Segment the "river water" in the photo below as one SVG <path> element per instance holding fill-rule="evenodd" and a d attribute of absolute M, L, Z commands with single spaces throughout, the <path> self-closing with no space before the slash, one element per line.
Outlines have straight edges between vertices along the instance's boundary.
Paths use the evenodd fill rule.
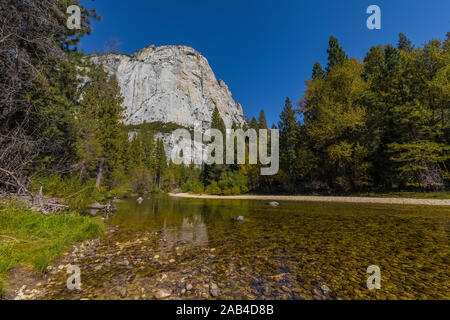
<path fill-rule="evenodd" d="M 47 285 L 47 299 L 152 299 L 156 297 L 176 299 L 448 299 L 450 290 L 450 249 L 449 240 L 450 208 L 440 207 L 335 203 L 282 202 L 276 207 L 269 206 L 268 201 L 236 200 L 185 199 L 165 196 L 151 196 L 140 204 L 133 198 L 119 204 L 119 211 L 106 221 L 112 233 L 104 239 L 76 249 L 67 258 L 70 263 L 80 265 L 82 289 L 69 291 L 65 286 L 66 272 L 58 272 Z M 381 289 L 368 290 L 367 285 L 367 268 L 372 265 L 380 267 Z M 237 216 L 244 216 L 244 221 L 234 221 Z"/>

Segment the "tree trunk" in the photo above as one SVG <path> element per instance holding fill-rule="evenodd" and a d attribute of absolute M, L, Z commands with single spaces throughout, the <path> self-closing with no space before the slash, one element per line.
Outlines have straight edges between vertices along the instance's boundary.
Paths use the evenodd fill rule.
<path fill-rule="evenodd" d="M 101 183 L 101 181 L 103 177 L 103 171 L 104 159 L 101 159 L 100 162 L 97 175 L 96 184 L 96 188 L 99 188 Z"/>

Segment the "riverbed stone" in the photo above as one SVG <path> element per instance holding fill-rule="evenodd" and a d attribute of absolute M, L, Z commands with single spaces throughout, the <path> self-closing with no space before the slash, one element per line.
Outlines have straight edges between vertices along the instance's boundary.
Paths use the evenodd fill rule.
<path fill-rule="evenodd" d="M 127 266 L 129 265 L 129 261 L 127 260 L 123 260 L 125 261 L 120 261 L 115 264 L 122 266 Z"/>
<path fill-rule="evenodd" d="M 331 292 L 331 289 L 327 286 L 326 285 L 322 285 L 321 288 L 324 294 L 327 294 Z"/>
<path fill-rule="evenodd" d="M 156 299 L 161 300 L 159 299 L 164 299 L 170 297 L 172 293 L 170 293 L 172 292 L 166 289 L 161 289 L 157 291 L 154 295 Z"/>
<path fill-rule="evenodd" d="M 211 283 L 210 288 L 210 292 L 211 296 L 216 297 L 220 294 L 220 291 L 218 287 L 215 283 Z"/>

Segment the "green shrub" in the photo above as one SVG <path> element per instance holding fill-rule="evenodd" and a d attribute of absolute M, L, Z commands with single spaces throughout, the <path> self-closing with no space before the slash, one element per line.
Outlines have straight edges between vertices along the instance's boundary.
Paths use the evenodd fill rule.
<path fill-rule="evenodd" d="M 202 183 L 198 180 L 189 180 L 182 184 L 182 191 L 196 194 L 199 194 L 204 192 L 204 187 Z"/>
<path fill-rule="evenodd" d="M 128 184 L 128 183 L 112 189 L 107 193 L 108 198 L 115 198 L 113 197 L 121 198 L 125 198 L 129 196 L 132 192 L 132 190 L 130 184 Z"/>
<path fill-rule="evenodd" d="M 205 192 L 209 194 L 226 195 L 234 195 L 246 193 L 248 192 L 248 178 L 242 174 L 238 172 L 232 171 L 226 171 L 222 173 L 218 182 L 214 181 L 211 182 L 206 189 Z"/>
<path fill-rule="evenodd" d="M 206 193 L 211 194 L 222 194 L 222 190 L 221 189 L 218 185 L 216 181 L 212 181 L 207 187 L 205 191 Z"/>
<path fill-rule="evenodd" d="M 231 171 L 227 171 L 222 173 L 218 183 L 219 188 L 222 190 L 222 194 L 228 195 L 233 194 L 240 194 L 248 192 L 248 178 L 242 174 L 238 172 Z"/>

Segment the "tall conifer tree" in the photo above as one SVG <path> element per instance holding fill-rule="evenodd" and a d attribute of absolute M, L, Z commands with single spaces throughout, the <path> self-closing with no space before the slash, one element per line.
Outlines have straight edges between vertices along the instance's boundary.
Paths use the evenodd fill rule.
<path fill-rule="evenodd" d="M 330 36 L 329 42 L 329 46 L 327 50 L 328 56 L 328 64 L 326 70 L 328 74 L 334 66 L 341 65 L 342 65 L 344 61 L 348 59 L 348 58 L 342 47 L 339 45 L 338 41 L 334 36 Z"/>
<path fill-rule="evenodd" d="M 324 78 L 326 74 L 319 62 L 315 62 L 314 67 L 313 65 L 312 79 L 322 79 Z"/>

